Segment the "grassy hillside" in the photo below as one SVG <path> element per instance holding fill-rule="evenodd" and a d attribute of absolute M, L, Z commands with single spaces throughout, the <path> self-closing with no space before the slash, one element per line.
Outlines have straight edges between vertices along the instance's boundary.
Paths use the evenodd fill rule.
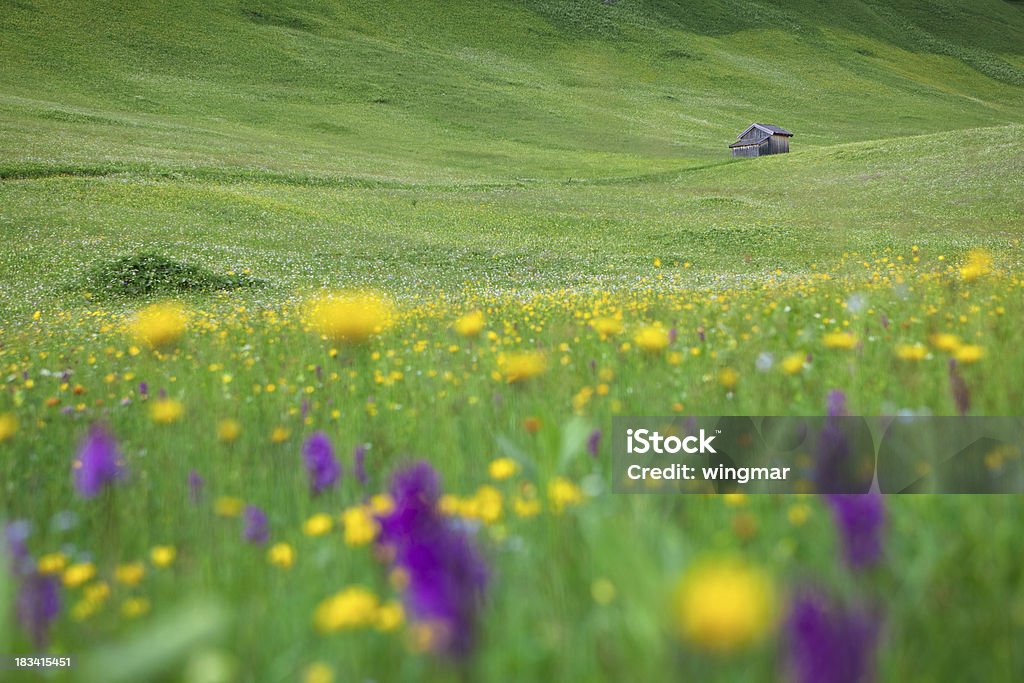
<path fill-rule="evenodd" d="M 1024 10 L 1001 0 L 974 2 L 864 2 L 640 1 L 559 3 L 541 2 L 184 2 L 126 6 L 115 2 L 3 1 L 0 16 L 0 116 L 6 133 L 0 141 L 1 174 L 24 167 L 59 169 L 131 164 L 157 168 L 230 167 L 420 181 L 609 176 L 667 170 L 721 157 L 735 134 L 753 120 L 769 120 L 797 131 L 797 148 L 1024 121 Z"/>

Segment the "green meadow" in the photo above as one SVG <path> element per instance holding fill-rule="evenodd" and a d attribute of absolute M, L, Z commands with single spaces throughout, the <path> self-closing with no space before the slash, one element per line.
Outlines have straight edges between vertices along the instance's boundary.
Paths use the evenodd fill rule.
<path fill-rule="evenodd" d="M 0 526 L 0 652 L 76 655 L 74 671 L 0 672 L 0 680 L 216 681 L 811 680 L 799 667 L 813 656 L 793 621 L 801 596 L 814 590 L 870 622 L 871 638 L 836 629 L 819 681 L 1018 681 L 1024 676 L 1024 571 L 1018 546 L 1024 510 L 1017 496 L 885 495 L 879 554 L 866 569 L 844 561 L 844 526 L 823 496 L 613 495 L 610 429 L 614 415 L 823 415 L 839 391 L 850 415 L 1018 415 L 1024 394 L 1024 3 L 999 0 L 860 1 L 362 2 L 250 0 L 142 4 L 0 0 Z M 482 601 L 471 598 L 473 647 L 456 657 L 445 651 L 453 628 L 418 614 L 415 587 L 382 534 L 395 504 L 392 476 L 422 459 L 440 473 L 439 525 L 466 536 L 490 571 Z M 727 146 L 755 120 L 793 130 L 790 155 L 734 160 Z M 114 441 L 121 475 L 87 496 L 77 474 L 98 426 Z M 302 453 L 314 432 L 326 433 L 343 471 L 339 482 L 313 496 Z M 987 459 L 994 471 L 1019 474 L 1020 451 Z M 60 607 L 39 618 L 41 585 L 53 590 Z M 248 532 L 250 506 L 266 514 L 266 534 Z"/>

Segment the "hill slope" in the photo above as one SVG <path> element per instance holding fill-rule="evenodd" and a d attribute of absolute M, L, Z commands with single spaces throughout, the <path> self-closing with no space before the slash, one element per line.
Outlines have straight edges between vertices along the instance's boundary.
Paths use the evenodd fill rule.
<path fill-rule="evenodd" d="M 5 131 L 0 147 L 4 170 L 128 163 L 150 167 L 232 167 L 415 181 L 585 177 L 653 172 L 721 158 L 736 133 L 754 119 L 774 122 L 797 131 L 797 148 L 1024 121 L 1024 8 L 1001 0 L 911 2 L 783 0 L 529 2 L 326 2 L 252 0 L 130 5 L 106 1 L 3 0 L 0 5 L 0 117 Z"/>

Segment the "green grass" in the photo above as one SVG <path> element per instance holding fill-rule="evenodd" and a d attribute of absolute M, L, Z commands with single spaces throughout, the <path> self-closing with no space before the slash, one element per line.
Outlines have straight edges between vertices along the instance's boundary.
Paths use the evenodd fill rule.
<path fill-rule="evenodd" d="M 980 361 L 960 364 L 975 415 L 1014 415 L 1021 404 L 1024 182 L 1024 6 L 996 0 L 616 2 L 256 2 L 145 4 L 0 0 L 0 417 L 13 414 L 21 427 L 0 449 L 0 518 L 32 521 L 31 551 L 92 560 L 114 593 L 97 614 L 79 622 L 70 613 L 83 590 L 64 590 L 66 609 L 54 627 L 54 650 L 95 658 L 80 680 L 122 675 L 131 680 L 206 680 L 193 673 L 206 656 L 231 663 L 237 681 L 298 680 L 310 661 L 329 662 L 340 680 L 766 680 L 780 677 L 782 634 L 723 660 L 677 640 L 668 604 L 678 576 L 708 554 L 739 554 L 768 573 L 781 593 L 817 582 L 851 598 L 878 598 L 887 616 L 879 657 L 881 681 L 1019 680 L 1023 674 L 1024 576 L 1014 547 L 1023 520 L 1018 497 L 889 497 L 885 563 L 869 575 L 851 576 L 837 561 L 837 539 L 826 506 L 815 498 L 752 497 L 737 507 L 719 498 L 611 495 L 608 441 L 612 415 L 822 413 L 829 390 L 844 389 L 854 414 L 957 413 L 946 353 L 932 339 L 944 331 L 984 350 Z M 364 631 L 317 635 L 311 617 L 321 599 L 353 583 L 396 596 L 372 551 L 302 534 L 302 522 L 315 512 L 336 513 L 385 488 L 393 470 L 416 457 L 435 463 L 449 492 L 467 497 L 488 481 L 487 464 L 500 455 L 521 461 L 522 481 L 501 482 L 505 515 L 476 536 L 494 572 L 479 652 L 464 671 L 409 652 L 402 635 Z M 124 328 L 141 301 L 107 296 L 104 276 L 83 288 L 83 274 L 146 252 L 200 269 L 204 278 L 251 276 L 266 286 L 186 295 L 193 317 L 176 350 L 155 354 Z M 321 288 L 374 288 L 396 299 L 397 327 L 362 348 L 331 344 L 309 331 L 302 302 Z M 90 423 L 107 423 L 126 455 L 130 478 L 95 501 L 74 497 L 69 464 Z M 239 538 L 238 521 L 215 516 L 212 501 L 223 494 L 267 508 L 274 540 L 295 545 L 296 566 L 284 572 Z M 342 490 L 311 500 L 301 468 L 300 442 L 316 428 L 329 432 L 349 470 Z M 590 494 L 580 507 L 520 520 L 509 507 L 524 480 L 543 492 L 555 476 L 566 476 Z M 794 130 L 790 155 L 733 161 L 726 147 L 753 120 Z M 545 351 L 551 367 L 524 387 L 493 378 L 503 353 L 534 348 Z M 186 414 L 174 424 L 154 425 L 138 383 L 182 401 Z M 663 354 L 641 354 L 632 335 L 652 321 L 680 334 Z M 452 332 L 452 321 L 473 308 L 486 315 L 485 336 L 471 341 Z M 351 477 L 349 454 L 358 443 L 372 443 L 366 492 Z M 958 269 L 977 248 L 993 255 L 993 272 L 967 283 Z M 587 318 L 620 313 L 627 329 L 611 341 L 598 338 Z M 147 561 L 146 577 L 136 589 L 113 583 L 115 565 Z M 119 603 L 133 595 L 150 599 L 153 613 L 137 621 L 118 616 Z M 602 428 L 606 443 L 592 460 L 570 436 Z M 29 651 L 24 635 L 0 620 L 0 650 Z M 208 481 L 204 503 L 190 505 L 185 480 L 194 468 Z M 151 566 L 150 549 L 173 543 L 179 556 L 170 569 Z M 823 336 L 841 329 L 858 336 L 853 350 L 827 349 Z M 238 419 L 243 433 L 232 445 L 216 438 L 221 419 Z M 617 589 L 610 604 L 595 602 L 591 586 L 600 578 Z M 797 352 L 813 359 L 793 375 L 781 370 L 781 360 Z M 917 363 L 897 359 L 900 344 L 929 347 Z M 175 605 L 191 597 L 209 606 L 176 614 Z M 791 507 L 809 506 L 806 524 L 790 522 Z M 727 367 L 740 378 L 730 389 L 719 378 Z M 104 650 L 138 636 L 136 647 Z"/>

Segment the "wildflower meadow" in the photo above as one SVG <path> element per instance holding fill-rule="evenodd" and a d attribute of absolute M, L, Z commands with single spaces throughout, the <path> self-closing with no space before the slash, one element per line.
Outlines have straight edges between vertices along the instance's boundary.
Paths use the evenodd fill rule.
<path fill-rule="evenodd" d="M 571 681 L 1008 682 L 1024 680 L 1024 500 L 1020 496 L 913 493 L 618 493 L 613 485 L 613 420 L 625 416 L 818 416 L 826 422 L 824 446 L 798 454 L 801 465 L 824 479 L 859 448 L 834 426 L 847 416 L 1018 416 L 1024 396 L 1024 114 L 1023 13 L 1011 2 L 866 3 L 634 2 L 574 3 L 262 2 L 135 5 L 34 1 L 0 3 L 0 425 L 0 680 L 116 682 Z M 760 116 L 795 130 L 790 154 L 733 161 L 727 144 Z M 1021 472 L 1021 449 L 1003 448 L 982 459 L 989 477 Z"/>

